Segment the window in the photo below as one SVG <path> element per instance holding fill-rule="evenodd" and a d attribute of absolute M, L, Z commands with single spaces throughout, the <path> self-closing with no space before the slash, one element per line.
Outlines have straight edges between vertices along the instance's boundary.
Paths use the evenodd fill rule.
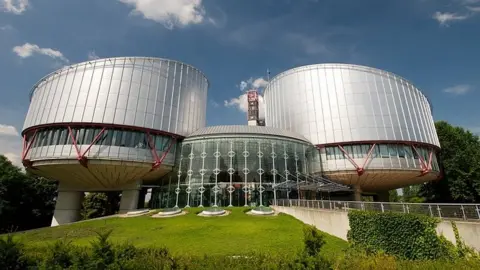
<path fill-rule="evenodd" d="M 406 156 L 405 146 L 403 145 L 399 145 L 397 146 L 398 152 L 398 156 L 402 158 L 405 158 Z"/>

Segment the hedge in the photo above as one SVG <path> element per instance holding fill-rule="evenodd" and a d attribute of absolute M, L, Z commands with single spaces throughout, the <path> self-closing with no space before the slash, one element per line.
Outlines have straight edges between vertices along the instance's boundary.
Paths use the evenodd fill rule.
<path fill-rule="evenodd" d="M 442 236 L 439 237 L 436 232 L 436 227 L 439 222 L 439 219 L 421 215 L 386 212 L 387 213 L 352 210 L 348 213 L 350 229 L 347 235 L 348 240 L 354 245 L 372 251 L 380 251 L 404 259 L 418 260 L 431 259 L 452 259 L 456 257 L 455 246 Z"/>

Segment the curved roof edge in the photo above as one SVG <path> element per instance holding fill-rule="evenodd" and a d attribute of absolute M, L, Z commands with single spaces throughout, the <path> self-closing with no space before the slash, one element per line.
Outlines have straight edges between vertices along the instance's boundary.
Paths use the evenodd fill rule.
<path fill-rule="evenodd" d="M 166 61 L 170 61 L 180 63 L 190 67 L 198 71 L 207 81 L 207 88 L 211 87 L 210 86 L 210 82 L 207 76 L 198 68 L 194 66 L 181 61 L 176 60 L 167 58 L 156 57 L 136 56 L 120 56 L 116 57 L 109 57 L 90 60 L 85 61 L 65 66 L 61 68 L 47 74 L 37 81 L 32 87 L 29 93 L 29 99 L 31 100 L 33 94 L 38 85 L 44 81 L 48 78 L 52 76 L 60 73 L 63 71 L 79 66 L 89 63 L 93 63 L 107 60 L 120 59 L 148 59 Z"/>
<path fill-rule="evenodd" d="M 199 129 L 188 135 L 185 139 L 186 140 L 194 139 L 199 137 L 203 137 L 219 135 L 225 135 L 229 134 L 233 135 L 237 134 L 246 135 L 261 135 L 274 136 L 298 140 L 311 144 L 311 142 L 301 135 L 297 133 L 290 131 L 277 128 L 261 126 L 235 125 L 222 125 L 218 126 L 212 126 Z"/>
<path fill-rule="evenodd" d="M 281 72 L 272 77 L 269 81 L 267 85 L 264 90 L 264 94 L 268 90 L 270 82 L 274 81 L 286 75 L 286 73 L 292 72 L 301 69 L 312 69 L 316 67 L 322 66 L 327 67 L 352 67 L 381 74 L 386 74 L 385 73 L 398 78 L 413 85 L 426 99 L 429 104 L 431 113 L 433 111 L 431 102 L 427 95 L 411 81 L 393 72 L 377 68 L 364 65 L 346 63 L 342 63 L 338 62 L 339 63 L 321 63 L 304 65 L 291 68 Z"/>

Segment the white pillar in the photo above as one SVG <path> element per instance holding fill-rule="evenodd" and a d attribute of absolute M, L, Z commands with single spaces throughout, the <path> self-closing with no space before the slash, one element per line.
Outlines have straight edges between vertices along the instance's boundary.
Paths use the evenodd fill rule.
<path fill-rule="evenodd" d="M 56 204 L 52 220 L 51 227 L 58 226 L 64 224 L 75 222 L 80 220 L 80 211 L 84 195 L 84 191 L 72 191 L 67 189 L 60 183 L 58 190 L 58 196 L 57 194 Z"/>
<path fill-rule="evenodd" d="M 138 203 L 139 195 L 141 187 L 141 183 L 142 182 L 138 181 L 127 186 L 123 187 L 122 192 L 120 204 L 119 214 L 124 214 L 130 211 L 135 210 L 138 208 Z"/>

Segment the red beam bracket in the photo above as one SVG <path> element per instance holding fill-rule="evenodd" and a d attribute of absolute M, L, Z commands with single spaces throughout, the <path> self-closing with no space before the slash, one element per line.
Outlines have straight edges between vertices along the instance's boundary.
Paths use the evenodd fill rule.
<path fill-rule="evenodd" d="M 75 149 L 77 154 L 77 159 L 82 166 L 87 167 L 88 167 L 88 159 L 86 156 L 87 153 L 96 142 L 101 138 L 102 134 L 106 132 L 106 128 L 105 127 L 97 134 L 93 140 L 89 145 L 86 150 L 82 153 L 80 148 L 78 145 L 76 138 L 77 136 L 74 136 L 72 130 L 70 126 L 68 126 L 68 128 L 69 134 L 71 138 Z M 78 131 L 77 134 L 78 135 Z"/>
<path fill-rule="evenodd" d="M 22 164 L 27 168 L 31 168 L 32 166 L 32 162 L 28 159 L 26 158 L 35 140 L 37 132 L 37 128 L 34 132 L 33 136 L 31 138 L 29 143 L 27 140 L 27 134 L 24 134 L 23 139 L 22 160 Z"/>
<path fill-rule="evenodd" d="M 434 150 L 432 148 L 429 152 L 428 162 L 427 160 L 426 162 L 424 158 L 418 150 L 413 144 L 412 147 L 417 155 L 420 162 L 421 169 L 420 174 L 419 176 L 423 176 L 427 174 L 432 171 L 432 163 Z"/>
<path fill-rule="evenodd" d="M 167 148 L 163 153 L 161 157 L 159 157 L 155 147 L 155 145 L 149 132 L 146 133 L 148 144 L 148 145 L 152 153 L 153 159 L 154 157 L 154 164 L 153 162 L 151 171 L 155 170 L 156 169 L 161 166 L 161 165 L 171 149 L 171 148 L 176 141 L 176 137 L 172 137 L 169 144 Z"/>
<path fill-rule="evenodd" d="M 355 161 L 343 147 L 342 145 L 338 145 L 338 148 L 342 151 L 345 156 L 352 164 L 356 169 L 358 176 L 360 176 L 364 174 L 365 170 L 365 166 L 367 165 L 368 161 L 370 158 L 376 145 L 377 144 L 373 143 L 369 150 L 362 166 L 359 166 Z"/>

